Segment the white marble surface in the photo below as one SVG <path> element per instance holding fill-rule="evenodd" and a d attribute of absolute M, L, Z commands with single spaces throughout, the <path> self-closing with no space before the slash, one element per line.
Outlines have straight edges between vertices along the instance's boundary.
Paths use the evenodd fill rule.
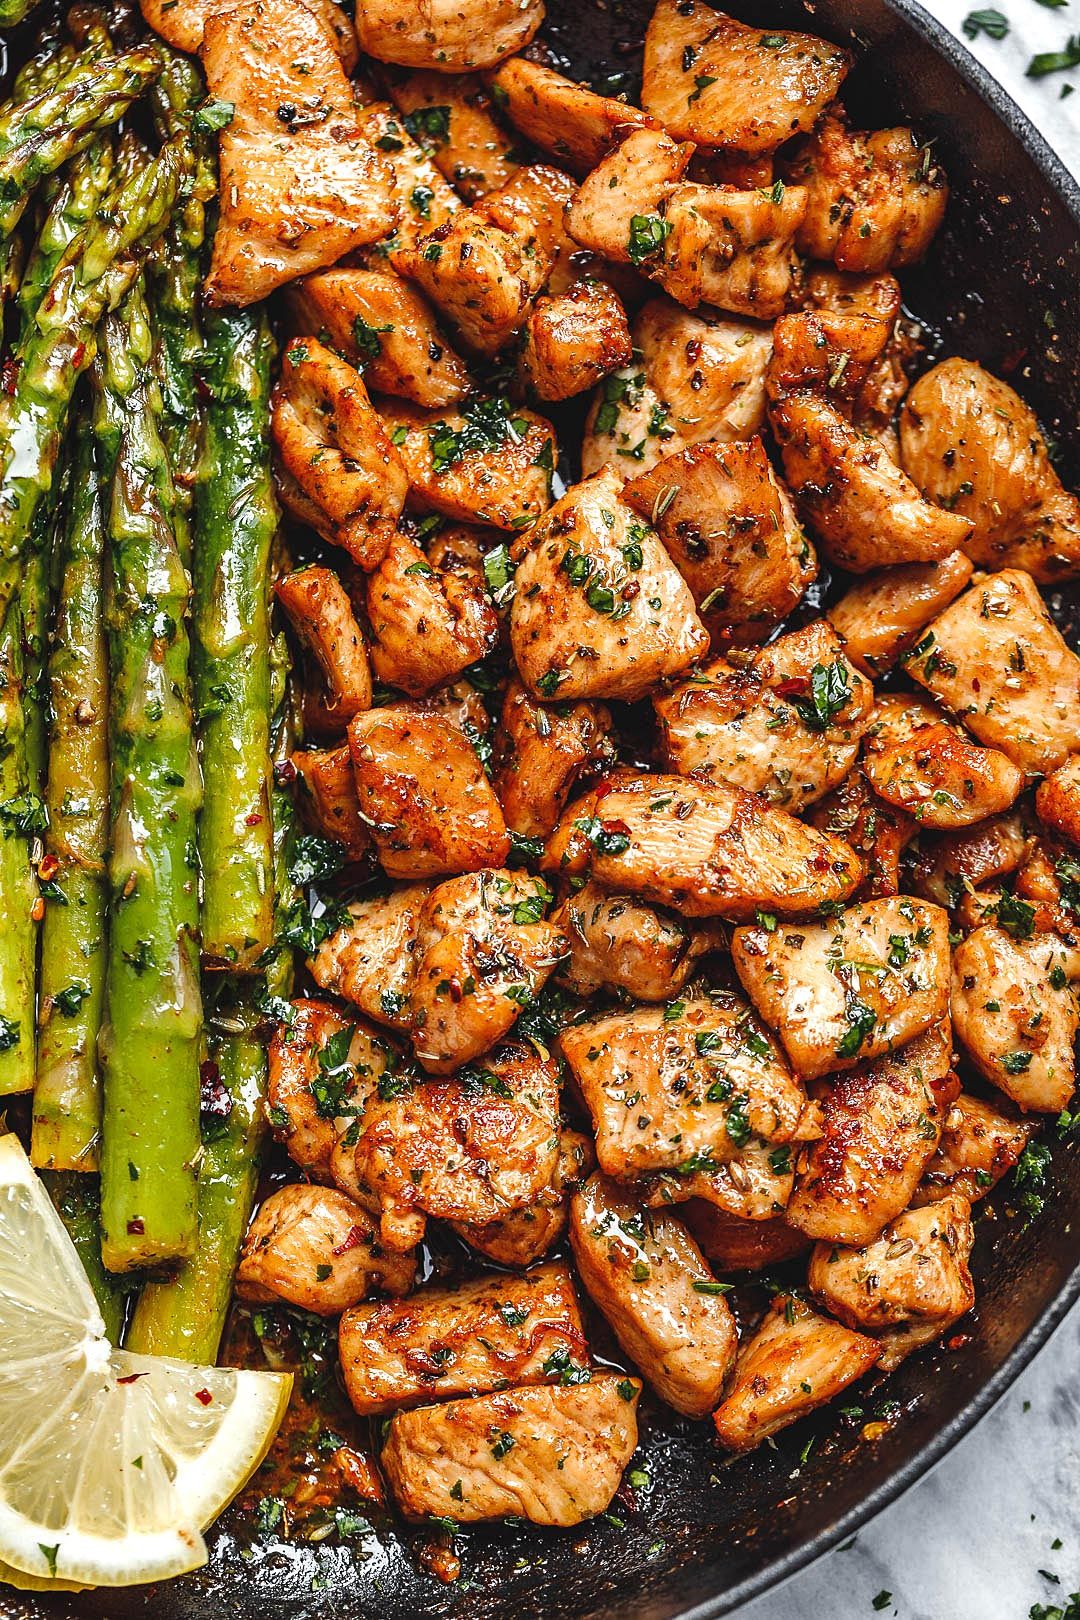
<path fill-rule="evenodd" d="M 996 1408 L 923 1480 L 858 1534 L 854 1546 L 833 1552 L 777 1590 L 738 1610 L 737 1620 L 934 1620 L 1027 1620 L 1032 1604 L 1066 1605 L 1068 1593 L 1080 1591 L 1080 1309 L 1078 1305 Z M 1006 87 L 1072 169 L 1080 175 L 1080 67 L 1033 81 L 1024 74 L 1033 53 L 1060 49 L 1070 35 L 1080 33 L 1080 0 L 1051 9 L 1033 0 L 992 0 L 1011 25 L 1001 42 L 981 36 L 969 47 Z M 980 9 L 986 0 L 922 0 L 928 9 L 959 33 L 970 10 Z M 1066 83 L 1076 88 L 1062 100 L 1060 92 Z"/>

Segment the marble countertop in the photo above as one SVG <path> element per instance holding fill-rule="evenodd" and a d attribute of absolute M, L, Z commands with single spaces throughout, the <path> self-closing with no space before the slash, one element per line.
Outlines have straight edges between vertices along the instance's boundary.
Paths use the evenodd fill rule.
<path fill-rule="evenodd" d="M 737 1620 L 986 1620 L 1026 1620 L 1033 1605 L 1066 1608 L 1069 1594 L 1080 1591 L 1080 1311 L 1078 1304 L 996 1408 L 925 1478 L 867 1526 L 848 1544 L 737 1612 Z M 1000 41 L 981 33 L 967 45 L 1008 90 L 1071 168 L 1080 175 L 1080 67 L 1039 78 L 1025 76 L 1032 55 L 1062 49 L 1070 36 L 1080 34 L 1080 0 L 1048 5 L 1046 0 L 993 0 L 993 8 L 1006 17 L 1010 30 Z M 984 0 L 922 0 L 925 7 L 959 34 L 970 11 L 983 9 Z"/>

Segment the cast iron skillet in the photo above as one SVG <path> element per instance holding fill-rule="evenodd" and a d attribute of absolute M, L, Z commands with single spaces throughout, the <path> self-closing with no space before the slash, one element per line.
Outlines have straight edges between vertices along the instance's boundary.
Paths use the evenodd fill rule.
<path fill-rule="evenodd" d="M 50 1599 L 26 1598 L 0 1587 L 0 1613 L 14 1620 L 313 1620 L 544 1616 L 546 1620 L 701 1620 L 726 1613 L 828 1550 L 915 1481 L 996 1401 L 1080 1294 L 1080 1163 L 1075 1145 L 1055 1151 L 1047 1206 L 1027 1227 L 1006 1217 L 1008 1188 L 994 1195 L 1000 1220 L 980 1222 L 975 1265 L 979 1301 L 966 1343 L 916 1356 L 869 1396 L 852 1393 L 868 1410 L 887 1398 L 903 1409 L 876 1441 L 860 1439 L 860 1426 L 830 1408 L 747 1458 L 728 1463 L 709 1437 L 712 1429 L 645 1409 L 642 1457 L 654 1483 L 636 1511 L 614 1503 L 619 1524 L 603 1519 L 571 1533 L 498 1526 L 459 1536 L 463 1578 L 448 1588 L 418 1568 L 405 1533 L 389 1529 L 363 1548 L 292 1546 L 242 1557 L 229 1514 L 212 1534 L 209 1568 L 163 1587 Z M 1016 383 L 1060 445 L 1065 479 L 1080 482 L 1080 190 L 1017 108 L 958 44 L 911 0 L 756 0 L 734 8 L 755 24 L 806 26 L 860 51 L 846 98 L 871 128 L 902 117 L 936 140 L 954 188 L 947 223 L 927 267 L 904 281 L 909 306 L 942 334 L 944 349 L 980 360 Z M 548 0 L 547 39 L 570 74 L 601 84 L 615 71 L 633 91 L 650 0 Z M 1061 623 L 1073 618 L 1068 599 L 1052 603 Z M 811 1433 L 817 1438 L 805 1460 L 799 1461 Z"/>

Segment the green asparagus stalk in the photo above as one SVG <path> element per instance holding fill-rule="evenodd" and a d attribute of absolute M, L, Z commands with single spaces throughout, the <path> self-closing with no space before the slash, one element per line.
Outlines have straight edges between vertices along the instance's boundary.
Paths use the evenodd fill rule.
<path fill-rule="evenodd" d="M 120 311 L 104 321 L 101 353 L 95 367 L 95 425 L 103 472 L 110 473 L 106 523 L 109 570 L 106 617 L 109 653 L 111 773 L 110 935 L 107 951 L 105 1019 L 99 1043 L 104 1080 L 101 1162 L 103 1259 L 111 1271 L 190 1257 L 197 1237 L 195 1169 L 199 1151 L 199 1054 L 202 1017 L 196 940 L 198 921 L 196 820 L 201 787 L 193 739 L 186 624 L 188 584 L 169 517 L 175 499 L 159 431 L 160 393 L 150 366 L 152 341 L 141 280 L 129 293 Z"/>
<path fill-rule="evenodd" d="M 2 322 L 5 310 L 16 296 L 22 279 L 26 254 L 25 241 L 18 235 L 12 235 L 0 249 L 0 322 Z"/>
<path fill-rule="evenodd" d="M 207 322 L 207 404 L 204 457 L 197 489 L 194 558 L 194 673 L 204 777 L 209 786 L 198 831 L 203 884 L 202 933 L 204 962 L 249 973 L 273 939 L 273 857 L 270 797 L 268 568 L 277 515 L 266 448 L 269 441 L 269 398 L 273 343 L 265 314 L 245 310 L 214 315 Z"/>
<path fill-rule="evenodd" d="M 92 142 L 95 132 L 116 123 L 161 70 L 161 59 L 155 47 L 141 46 L 101 60 L 78 61 L 66 75 L 25 102 L 9 102 L 0 108 L 0 240 L 14 229 L 36 185 Z"/>
<path fill-rule="evenodd" d="M 76 1248 L 103 1317 L 107 1336 L 112 1344 L 119 1345 L 122 1333 L 127 1286 L 107 1271 L 102 1262 L 100 1246 L 100 1192 L 96 1176 L 45 1173 L 44 1178 L 48 1192 Z"/>
<path fill-rule="evenodd" d="M 184 171 L 185 152 L 179 142 L 165 145 L 155 159 L 127 175 L 105 209 L 72 241 L 60 261 L 32 326 L 23 335 L 15 351 L 12 392 L 0 392 L 0 616 L 5 612 L 19 580 L 22 561 L 36 511 L 52 484 L 63 429 L 76 380 L 94 358 L 97 326 L 106 310 L 116 306 L 138 272 L 140 250 L 162 230 L 173 206 Z"/>
<path fill-rule="evenodd" d="M 80 232 L 88 226 L 107 195 L 112 179 L 114 156 L 113 144 L 108 135 L 97 136 L 86 151 L 75 158 L 65 173 L 54 182 L 55 190 L 27 263 L 18 291 L 20 322 L 24 332 L 33 323 L 63 256 Z"/>
<path fill-rule="evenodd" d="M 105 865 L 109 794 L 107 677 L 103 604 L 104 530 L 94 440 L 88 417 L 79 419 L 74 437 L 73 476 L 60 556 L 56 633 L 49 668 L 49 693 L 52 722 L 46 802 L 49 820 L 42 871 L 63 895 L 64 903 L 47 903 L 41 945 L 39 1034 L 31 1148 L 32 1162 L 39 1167 L 88 1171 L 97 1169 L 101 1111 L 101 1092 L 97 1048 L 104 994 L 107 892 Z"/>
<path fill-rule="evenodd" d="M 24 668 L 21 619 L 17 604 L 11 604 L 0 627 L 0 900 L 4 925 L 0 930 L 0 1096 L 29 1091 L 34 1084 L 34 1016 L 36 932 L 33 913 L 38 898 L 27 839 L 41 832 L 43 823 L 37 802 L 30 797 L 26 776 L 23 695 Z"/>

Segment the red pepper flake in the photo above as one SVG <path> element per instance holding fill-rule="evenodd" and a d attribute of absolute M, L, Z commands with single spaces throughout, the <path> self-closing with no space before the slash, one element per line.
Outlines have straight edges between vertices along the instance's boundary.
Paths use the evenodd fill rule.
<path fill-rule="evenodd" d="M 128 1221 L 126 1229 L 129 1235 L 140 1235 L 144 1233 L 145 1229 L 143 1218 L 135 1217 Z"/>
<path fill-rule="evenodd" d="M 606 819 L 601 821 L 601 831 L 607 835 L 624 836 L 628 837 L 632 836 L 632 831 L 629 825 L 622 819 Z"/>
<path fill-rule="evenodd" d="M 245 825 L 252 827 L 261 824 L 263 818 L 261 814 L 252 812 L 245 817 Z"/>
<path fill-rule="evenodd" d="M 294 782 L 299 774 L 298 769 L 291 759 L 274 762 L 274 779 L 278 786 L 286 786 Z"/>
<path fill-rule="evenodd" d="M 206 1059 L 200 1065 L 200 1112 L 217 1118 L 228 1118 L 231 1113 L 233 1104 L 232 1099 L 221 1078 L 219 1067 L 212 1059 Z"/>
<path fill-rule="evenodd" d="M 594 797 L 597 803 L 614 790 L 614 783 L 609 779 L 604 779 L 598 783 L 594 791 Z"/>
<path fill-rule="evenodd" d="M 339 1257 L 355 1248 L 364 1241 L 366 1234 L 358 1225 L 354 1224 L 341 1244 L 333 1249 L 332 1253 L 334 1257 Z"/>
<path fill-rule="evenodd" d="M 951 1336 L 947 1341 L 947 1348 L 951 1351 L 958 1351 L 966 1347 L 971 1341 L 971 1335 L 967 1333 L 961 1333 Z"/>
<path fill-rule="evenodd" d="M 809 695 L 810 689 L 810 682 L 808 676 L 799 676 L 786 679 L 778 683 L 774 689 L 777 695 L 783 697 L 792 697 Z"/>
<path fill-rule="evenodd" d="M 137 1372 L 118 1378 L 117 1383 L 120 1385 L 129 1385 L 144 1377 L 149 1375 L 145 1372 Z"/>
<path fill-rule="evenodd" d="M 6 359 L 0 367 L 0 389 L 11 398 L 16 392 L 21 362 L 11 359 Z"/>
<path fill-rule="evenodd" d="M 205 1388 L 195 1392 L 195 1397 L 202 1405 L 207 1406 L 212 1403 L 213 1398 L 211 1392 Z"/>
<path fill-rule="evenodd" d="M 59 869 L 59 858 L 54 854 L 44 854 L 40 862 L 38 869 L 42 881 L 52 881 Z"/>
<path fill-rule="evenodd" d="M 71 358 L 71 363 L 74 369 L 81 367 L 86 355 L 86 344 L 81 342 L 75 345 L 72 351 Z"/>

